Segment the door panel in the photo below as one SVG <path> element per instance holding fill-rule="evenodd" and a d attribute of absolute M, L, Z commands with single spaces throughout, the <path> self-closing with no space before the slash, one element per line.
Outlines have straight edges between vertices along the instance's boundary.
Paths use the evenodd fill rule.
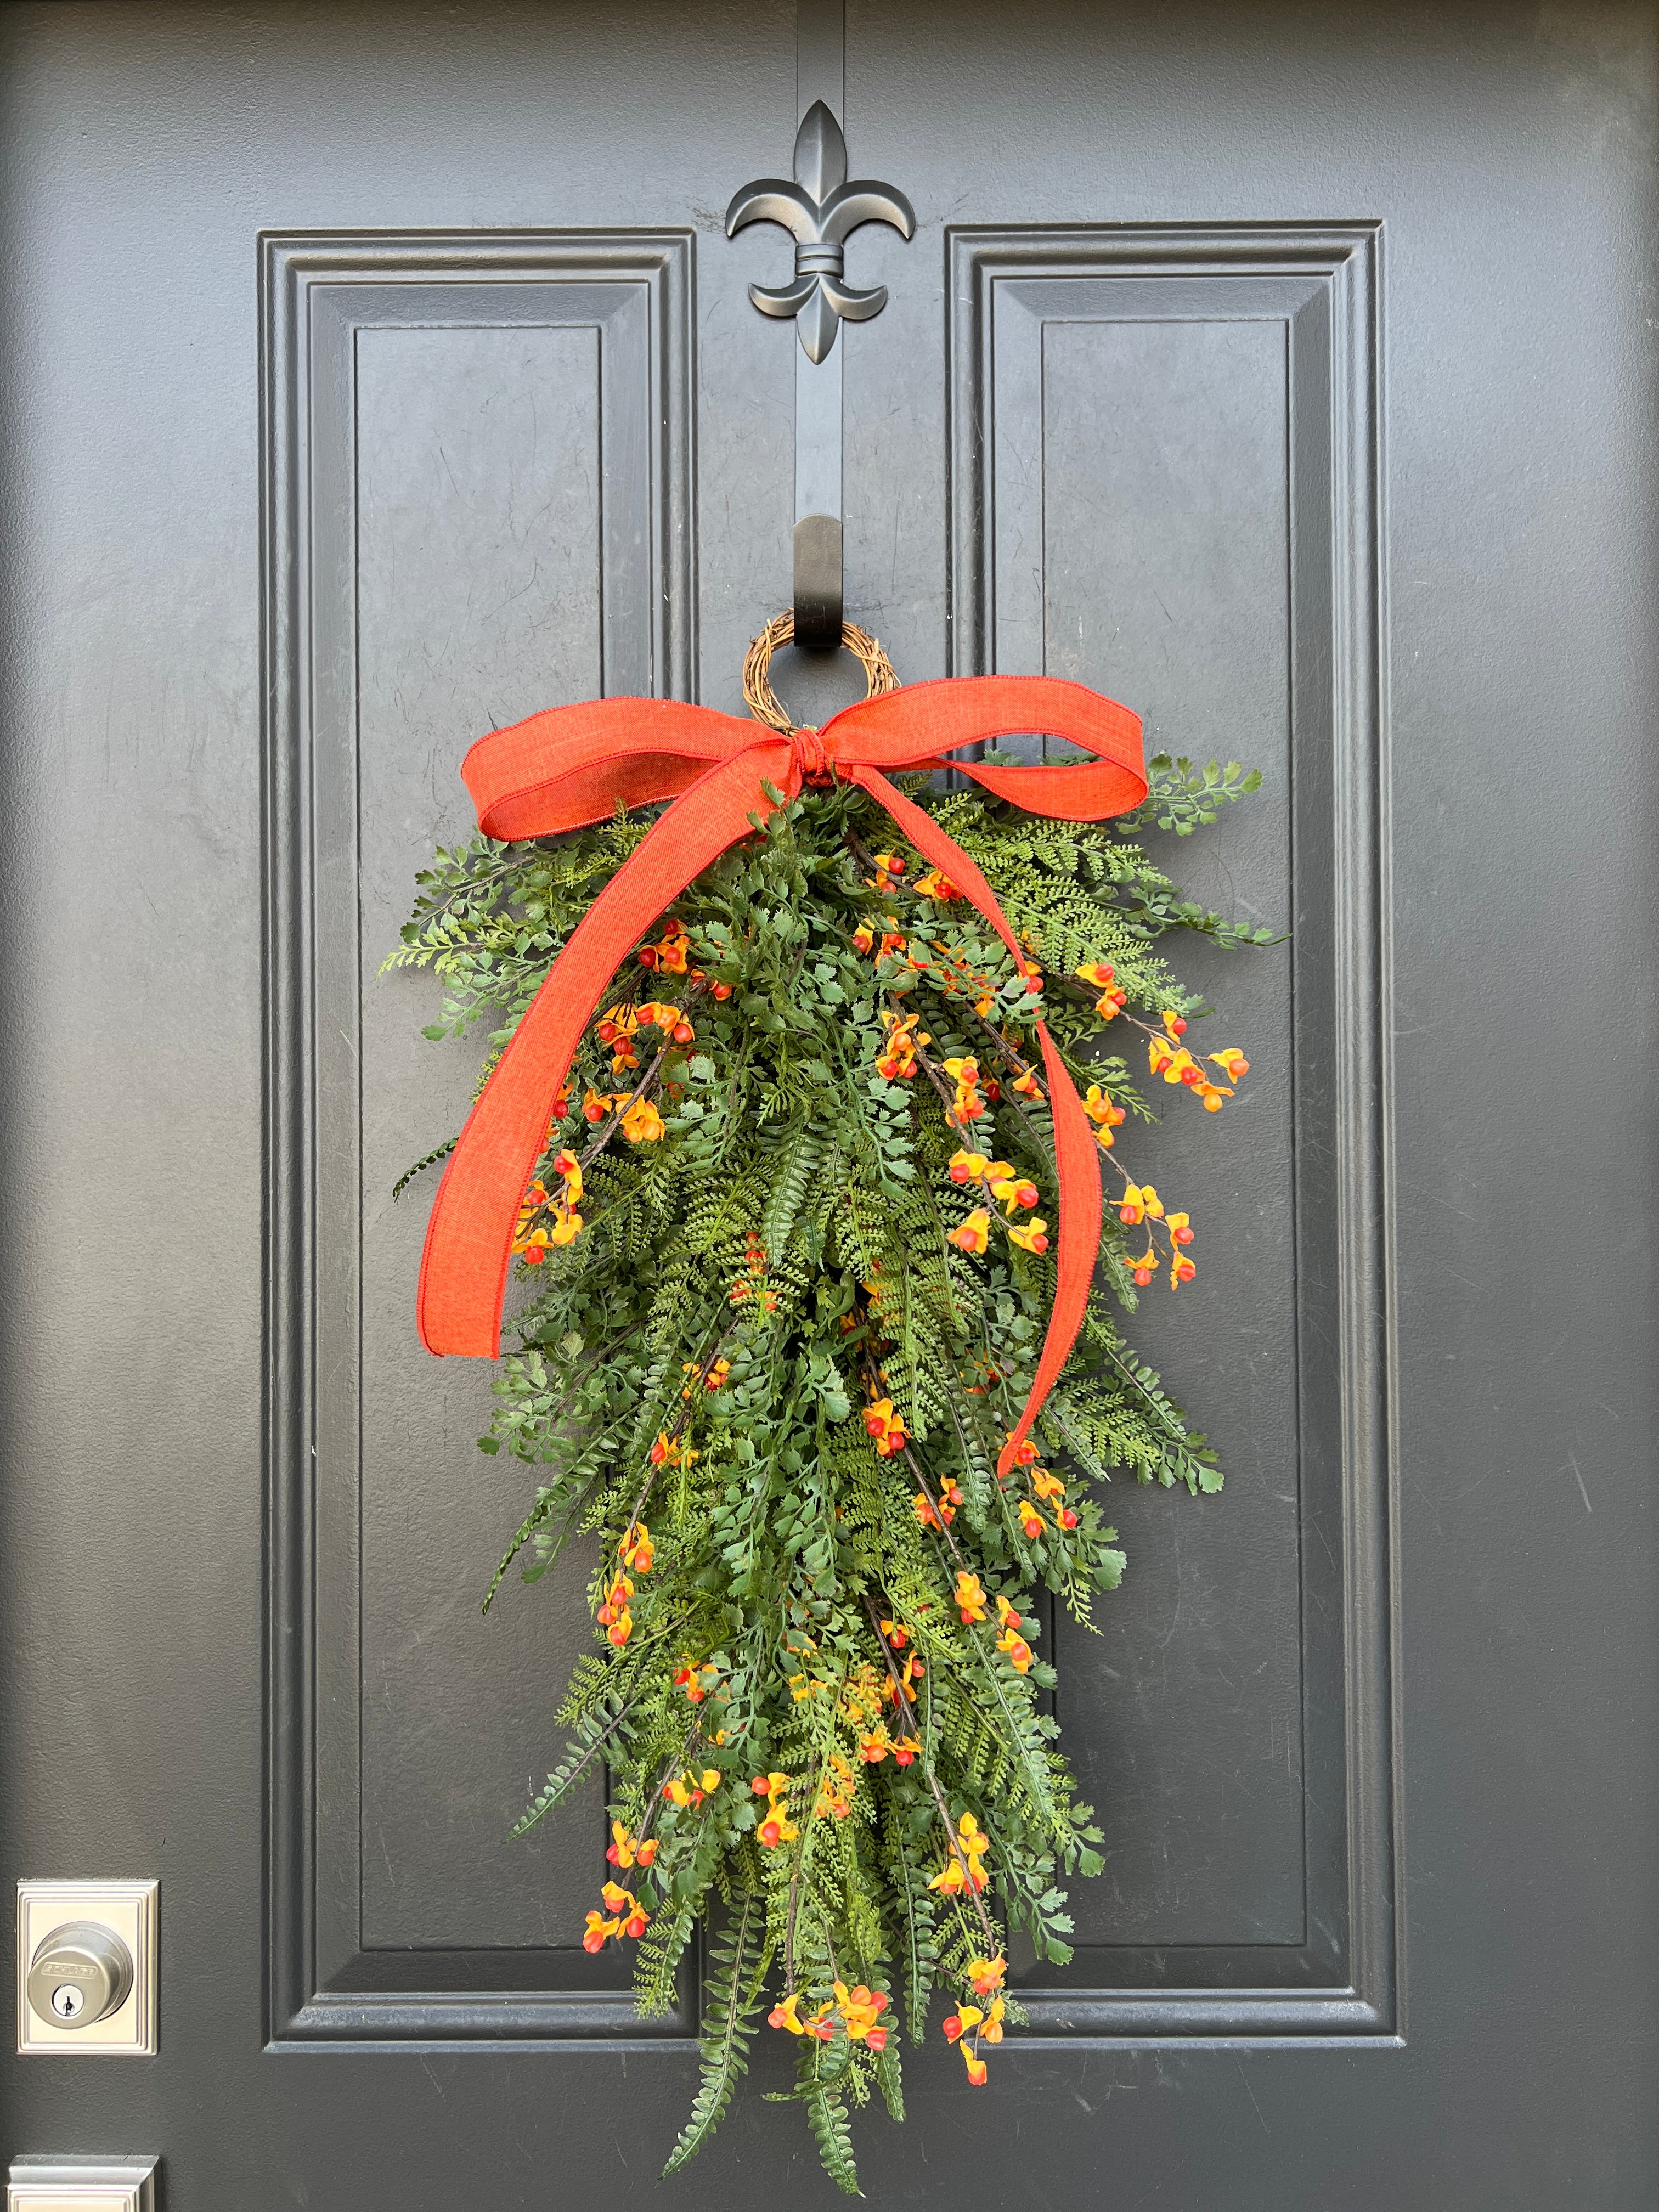
<path fill-rule="evenodd" d="M 380 974 L 434 842 L 466 832 L 453 730 L 500 726 L 554 699 L 687 689 L 691 609 L 690 236 L 585 233 L 563 240 L 270 239 L 264 242 L 272 720 L 274 1061 L 305 1076 L 280 1102 L 270 1176 L 283 1216 L 272 1257 L 271 1408 L 272 1814 L 288 1849 L 272 1871 L 272 2033 L 276 2037 L 680 2031 L 684 2021 L 636 2023 L 618 1962 L 582 1952 L 583 1910 L 605 1868 L 601 1776 L 565 1821 L 513 1844 L 505 1831 L 536 1788 L 563 1681 L 583 1646 L 587 1558 L 578 1548 L 534 1605 L 506 1601 L 481 1626 L 477 1602 L 523 1506 L 514 1469 L 486 1472 L 472 1441 L 489 1418 L 487 1372 L 433 1362 L 413 1337 L 407 1291 L 418 1267 L 425 1186 L 394 1202 L 396 1177 L 464 1121 L 475 1079 L 471 1048 L 436 1054 L 409 1017 L 432 987 Z"/>
<path fill-rule="evenodd" d="M 854 167 L 908 193 L 919 234 L 860 233 L 848 272 L 890 290 L 883 316 L 843 334 L 849 605 L 911 680 L 989 667 L 1079 676 L 1141 708 L 1154 745 L 1261 764 L 1264 793 L 1176 855 L 1196 893 L 1296 927 L 1289 948 L 1190 962 L 1254 1062 L 1249 1094 L 1218 1121 L 1170 1119 L 1152 1155 L 1203 1232 L 1192 1291 L 1150 1294 L 1136 1329 L 1227 1462 L 1220 1498 L 1122 1490 L 1127 1584 L 1060 1648 L 1066 1735 L 1111 1838 L 1108 1875 L 1075 1887 L 1077 1965 L 1021 1976 L 1034 2021 L 977 2094 L 939 2039 L 907 2066 L 909 2123 L 859 2122 L 866 2190 L 879 2203 L 1043 2197 L 1216 2212 L 1646 2207 L 1655 2197 L 1655 1652 L 1647 1110 L 1655 668 L 1650 281 L 1657 36 L 1649 8 L 1036 6 L 851 2 L 843 116 Z M 735 708 L 744 646 L 788 592 L 795 336 L 749 306 L 788 252 L 775 229 L 721 232 L 734 187 L 787 164 L 796 107 L 796 11 L 155 4 L 5 9 L 4 726 L 6 997 L 0 1859 L 12 1875 L 161 1877 L 160 2057 L 0 2063 L 4 2152 L 161 2151 L 167 2212 L 542 2203 L 637 2188 L 666 2154 L 696 2076 L 690 2014 L 638 2024 L 615 1972 L 575 1942 L 600 1858 L 599 1800 L 520 1844 L 502 1834 L 558 1744 L 550 1714 L 574 1650 L 581 1566 L 475 1610 L 526 1492 L 478 1454 L 489 1373 L 417 1349 L 411 1299 L 428 1191 L 390 1187 L 465 1110 L 470 1051 L 423 1042 L 430 986 L 379 971 L 430 844 L 467 830 L 459 758 L 477 734 L 561 699 L 650 690 Z M 766 2037 L 749 2091 L 676 2191 L 688 2208 L 822 2189 Z"/>
<path fill-rule="evenodd" d="M 1146 713 L 1148 747 L 1249 760 L 1277 799 L 1191 854 L 1207 896 L 1295 921 L 1293 950 L 1243 959 L 1193 947 L 1191 971 L 1235 1030 L 1258 1040 L 1248 1112 L 1198 1130 L 1174 1116 L 1152 1142 L 1147 1172 L 1225 1237 L 1206 1245 L 1202 1323 L 1166 1298 L 1143 1298 L 1135 1340 L 1188 1394 L 1206 1431 L 1239 1442 L 1225 1516 L 1131 1492 L 1114 1504 L 1137 1568 L 1100 1636 L 1058 1625 L 1061 1711 L 1108 1834 L 1108 1877 L 1079 1890 L 1077 1986 L 1156 1988 L 1158 1997 L 1048 2001 L 1045 2025 L 1391 2033 L 1395 2021 L 1389 1688 L 1377 1635 L 1387 1613 L 1380 1247 L 1376 866 L 1378 574 L 1374 551 L 1379 447 L 1376 233 L 1031 228 L 951 233 L 955 645 L 964 669 L 1036 670 L 1118 688 Z"/>

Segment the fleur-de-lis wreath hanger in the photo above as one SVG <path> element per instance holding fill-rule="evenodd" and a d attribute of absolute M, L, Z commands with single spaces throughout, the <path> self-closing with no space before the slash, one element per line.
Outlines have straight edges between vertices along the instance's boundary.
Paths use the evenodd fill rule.
<path fill-rule="evenodd" d="M 740 189 L 731 204 L 726 220 L 728 237 L 755 221 L 775 222 L 790 231 L 796 240 L 794 282 L 784 287 L 750 286 L 750 301 L 762 313 L 779 319 L 796 319 L 802 349 L 815 363 L 823 362 L 833 348 L 840 320 L 865 321 L 879 313 L 888 300 L 885 286 L 854 289 L 843 282 L 845 240 L 854 228 L 873 221 L 891 224 L 907 240 L 915 234 L 915 216 L 908 199 L 894 188 L 880 181 L 847 179 L 847 150 L 842 130 L 827 105 L 818 100 L 802 120 L 794 147 L 794 182 L 762 178 Z"/>

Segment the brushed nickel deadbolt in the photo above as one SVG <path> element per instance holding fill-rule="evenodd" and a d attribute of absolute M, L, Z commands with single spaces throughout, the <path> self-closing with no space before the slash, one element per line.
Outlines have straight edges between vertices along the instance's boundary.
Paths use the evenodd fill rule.
<path fill-rule="evenodd" d="M 73 2029 L 88 2029 L 117 2012 L 131 1990 L 134 1978 L 131 1953 L 117 1931 L 99 1922 L 80 1919 L 64 1923 L 43 1938 L 34 1952 L 27 1985 L 29 2003 L 39 2017 Z"/>
<path fill-rule="evenodd" d="M 146 2055 L 155 2051 L 157 1883 L 23 1881 L 17 1886 L 17 2048 L 23 2054 Z"/>

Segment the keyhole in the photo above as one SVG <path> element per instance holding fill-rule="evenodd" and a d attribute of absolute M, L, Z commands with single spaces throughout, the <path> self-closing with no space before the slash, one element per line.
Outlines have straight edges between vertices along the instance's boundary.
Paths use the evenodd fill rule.
<path fill-rule="evenodd" d="M 66 2021 L 72 2021 L 79 2015 L 84 2007 L 85 1998 L 82 1990 L 72 1984 L 64 1984 L 54 1990 L 51 2001 L 52 2010 L 57 2016 Z"/>

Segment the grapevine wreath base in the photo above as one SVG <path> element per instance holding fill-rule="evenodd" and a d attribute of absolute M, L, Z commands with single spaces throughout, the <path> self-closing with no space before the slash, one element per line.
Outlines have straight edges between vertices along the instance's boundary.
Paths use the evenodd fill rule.
<path fill-rule="evenodd" d="M 536 1498 L 496 1574 L 538 1580 L 574 1535 L 596 1537 L 595 1650 L 576 1667 L 559 1717 L 570 1742 L 515 1833 L 538 1823 L 597 1765 L 609 1776 L 612 1870 L 583 1942 L 633 1944 L 641 2009 L 669 2008 L 686 1946 L 707 1930 L 702 2084 L 668 2171 L 700 2149 L 724 2113 L 762 2021 L 792 2040 L 800 2100 L 833 2179 L 857 2191 L 848 2110 L 878 2094 L 902 2118 L 899 2022 L 919 2042 L 936 1985 L 951 1999 L 943 2029 L 976 2084 L 1019 2007 L 1006 1986 L 1006 1929 L 1022 1926 L 1043 1959 L 1069 1958 L 1064 1876 L 1100 1871 L 1099 1840 L 1040 1701 L 1057 1678 L 1038 1650 L 1034 1592 L 1046 1587 L 1083 1623 L 1125 1567 L 1094 1489 L 1116 1472 L 1206 1492 L 1221 1486 L 1216 1459 L 1121 1333 L 1141 1290 L 1194 1279 L 1194 1224 L 1130 1164 L 1149 1079 L 1201 1110 L 1222 1109 L 1248 1065 L 1237 1048 L 1202 1052 L 1188 1025 L 1203 1011 L 1156 950 L 1177 928 L 1229 946 L 1265 939 L 1184 900 L 1133 840 L 1149 824 L 1188 833 L 1259 778 L 1158 757 L 1143 775 L 1135 718 L 1077 686 L 983 678 L 898 693 L 878 646 L 849 626 L 873 696 L 817 732 L 795 732 L 765 679 L 786 616 L 756 641 L 744 688 L 759 726 L 653 702 L 558 710 L 483 741 L 466 764 L 487 834 L 435 858 L 395 961 L 437 969 L 447 994 L 435 1038 L 489 1024 L 488 1081 L 445 1178 L 422 1278 L 423 1332 L 433 1348 L 490 1351 L 509 1245 L 522 1287 L 484 1452 L 508 1451 L 537 1468 Z M 665 795 L 671 823 L 730 768 L 674 759 L 663 731 L 709 727 L 720 749 L 753 746 L 735 838 L 639 927 L 615 912 Z M 471 1216 L 464 1260 L 454 1244 L 468 1150 L 560 994 L 568 1049 L 543 1066 L 529 1147 L 493 1198 L 499 1258 Z M 945 760 L 969 709 L 992 729 L 1127 730 L 1115 769 Z M 900 709 L 940 728 L 893 784 L 869 769 Z M 444 1318 L 447 1289 L 470 1268 L 489 1313 L 483 1342 Z M 605 919 L 625 931 L 584 992 L 570 981 Z M 1098 1176 L 1109 1192 L 1097 1259 L 1066 1255 L 1098 1215 Z M 620 767 L 609 735 L 629 713 L 650 726 Z M 943 791 L 938 766 L 964 768 L 981 788 Z M 486 787 L 512 747 L 512 796 Z"/>

